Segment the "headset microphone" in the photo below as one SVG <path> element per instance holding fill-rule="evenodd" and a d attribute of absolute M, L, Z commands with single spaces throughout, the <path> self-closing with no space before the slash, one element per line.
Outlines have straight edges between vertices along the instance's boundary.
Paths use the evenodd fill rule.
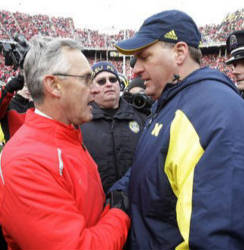
<path fill-rule="evenodd" d="M 178 83 L 180 79 L 180 76 L 177 74 L 172 75 L 174 76 L 173 79 L 172 83 L 173 82 L 177 81 L 176 82 Z"/>

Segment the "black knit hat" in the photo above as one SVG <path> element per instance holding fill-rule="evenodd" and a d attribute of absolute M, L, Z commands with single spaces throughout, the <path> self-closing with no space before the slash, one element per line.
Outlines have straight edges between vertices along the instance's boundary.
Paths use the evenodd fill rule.
<path fill-rule="evenodd" d="M 112 63 L 105 61 L 101 61 L 99 62 L 98 62 L 92 65 L 93 77 L 94 78 L 101 72 L 102 72 L 106 71 L 111 73 L 114 74 L 117 78 L 119 81 L 119 77 L 118 72 L 114 65 Z"/>
<path fill-rule="evenodd" d="M 143 80 L 139 77 L 132 79 L 127 87 L 127 89 L 128 91 L 133 88 L 136 87 L 140 87 L 144 89 L 146 88 L 144 84 L 144 80 Z"/>

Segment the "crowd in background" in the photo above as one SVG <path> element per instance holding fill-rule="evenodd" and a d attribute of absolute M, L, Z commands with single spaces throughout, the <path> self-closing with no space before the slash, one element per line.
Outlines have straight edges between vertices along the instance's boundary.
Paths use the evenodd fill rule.
<path fill-rule="evenodd" d="M 97 30 L 85 29 L 75 27 L 74 23 L 72 18 L 56 17 L 52 17 L 45 15 L 30 15 L 25 13 L 15 12 L 11 12 L 4 10 L 0 10 L 0 40 L 12 40 L 16 33 L 22 33 L 28 40 L 34 35 L 39 34 L 43 36 L 60 37 L 72 38 L 80 42 L 85 50 L 93 50 L 102 51 L 114 49 L 114 44 L 119 41 L 132 36 L 135 32 L 132 30 L 122 30 L 115 34 L 107 34 L 101 33 Z M 202 35 L 202 40 L 203 44 L 213 45 L 214 44 L 223 44 L 227 37 L 232 31 L 244 29 L 244 8 L 233 13 L 228 14 L 220 24 L 208 24 L 200 28 Z M 231 72 L 231 68 L 224 64 L 227 57 L 218 55 L 204 55 L 201 66 L 208 65 L 213 68 L 217 68 L 227 74 L 231 78 L 233 79 Z M 131 70 L 129 62 L 130 60 L 126 58 L 125 65 L 125 69 L 123 69 L 123 60 L 116 58 L 117 59 L 110 58 L 110 61 L 115 65 L 119 72 L 124 72 L 131 79 Z M 0 77 L 4 82 L 11 76 L 16 73 L 9 67 L 4 66 L 4 58 L 0 55 Z M 88 57 L 91 64 L 95 63 L 97 58 L 90 58 Z"/>
<path fill-rule="evenodd" d="M 37 34 L 41 34 L 42 36 L 61 37 L 65 37 L 72 38 L 81 42 L 82 46 L 87 49 L 104 49 L 113 48 L 114 43 L 128 37 L 131 37 L 135 32 L 131 30 L 123 30 L 118 32 L 117 34 L 111 35 L 100 33 L 95 30 L 87 29 L 75 28 L 74 23 L 72 18 L 56 17 L 50 17 L 46 15 L 34 15 L 32 16 L 28 14 L 17 12 L 12 13 L 4 10 L 0 10 L 0 19 L 1 23 L 0 30 L 0 39 L 4 39 L 7 40 L 12 39 L 16 32 L 21 33 L 29 40 L 33 36 Z"/>
<path fill-rule="evenodd" d="M 219 56 L 215 54 L 211 54 L 213 55 L 205 55 L 202 57 L 201 64 L 203 66 L 208 66 L 212 68 L 218 69 L 223 72 L 230 77 L 233 81 L 234 79 L 232 72 L 231 67 L 232 66 L 226 65 L 226 63 L 225 63 L 228 57 L 226 56 Z"/>
<path fill-rule="evenodd" d="M 230 33 L 236 30 L 240 30 L 244 28 L 244 9 L 240 9 L 242 10 L 238 10 L 233 13 L 228 14 L 220 24 L 208 24 L 204 26 L 199 28 L 202 34 L 202 42 L 208 44 L 220 43 L 224 43 Z"/>

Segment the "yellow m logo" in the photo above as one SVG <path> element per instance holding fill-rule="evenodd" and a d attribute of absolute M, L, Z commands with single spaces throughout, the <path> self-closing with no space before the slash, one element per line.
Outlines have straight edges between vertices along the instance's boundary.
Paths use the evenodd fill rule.
<path fill-rule="evenodd" d="M 151 133 L 151 134 L 157 137 L 159 133 L 163 126 L 163 124 L 156 123 L 154 128 Z"/>

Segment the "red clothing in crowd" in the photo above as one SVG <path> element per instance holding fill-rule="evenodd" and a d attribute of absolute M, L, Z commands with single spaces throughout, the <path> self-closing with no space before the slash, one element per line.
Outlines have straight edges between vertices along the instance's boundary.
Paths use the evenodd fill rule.
<path fill-rule="evenodd" d="M 5 141 L 8 141 L 20 127 L 24 122 L 25 118 L 26 111 L 30 108 L 33 107 L 33 102 L 21 96 L 21 95 L 8 92 L 4 85 L 0 90 L 0 121 L 3 132 L 4 133 Z"/>
<path fill-rule="evenodd" d="M 121 250 L 126 240 L 130 222 L 129 218 L 122 210 L 115 208 L 109 209 L 107 206 L 104 210 L 105 196 L 97 168 L 95 163 L 82 143 L 80 130 L 37 114 L 32 109 L 27 112 L 24 125 L 16 133 L 5 146 L 2 155 L 0 173 L 0 199 L 1 203 L 0 220 L 8 247 L 12 250 L 22 249 L 49 250 L 63 249 L 104 250 Z"/>

